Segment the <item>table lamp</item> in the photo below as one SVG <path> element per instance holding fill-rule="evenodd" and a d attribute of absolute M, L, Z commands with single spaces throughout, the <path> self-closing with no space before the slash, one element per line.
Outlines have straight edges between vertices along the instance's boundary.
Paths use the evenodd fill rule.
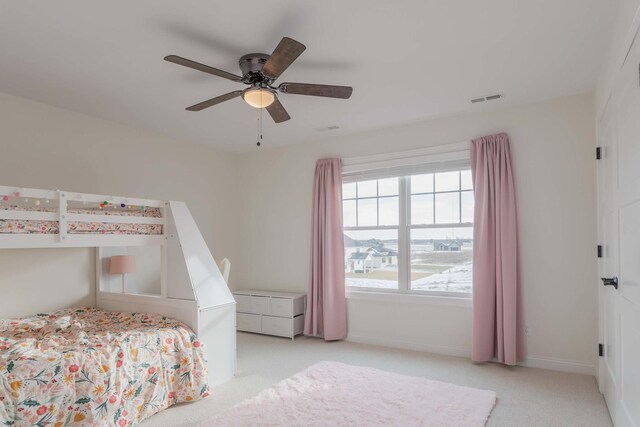
<path fill-rule="evenodd" d="M 125 287 L 125 273 L 136 273 L 136 268 L 135 257 L 130 255 L 121 255 L 117 256 L 112 256 L 110 260 L 110 274 L 122 274 L 122 293 L 124 293 Z"/>

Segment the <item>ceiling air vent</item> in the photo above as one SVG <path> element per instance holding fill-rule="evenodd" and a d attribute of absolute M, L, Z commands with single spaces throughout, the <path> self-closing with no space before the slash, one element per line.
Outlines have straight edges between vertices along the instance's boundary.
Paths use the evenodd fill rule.
<path fill-rule="evenodd" d="M 473 104 L 489 101 L 497 100 L 502 98 L 505 96 L 502 94 L 495 94 L 491 95 L 488 95 L 483 97 L 473 98 L 468 101 Z"/>
<path fill-rule="evenodd" d="M 321 132 L 333 130 L 336 130 L 340 128 L 338 125 L 328 125 L 330 126 L 325 126 L 317 128 L 315 128 L 315 130 Z"/>

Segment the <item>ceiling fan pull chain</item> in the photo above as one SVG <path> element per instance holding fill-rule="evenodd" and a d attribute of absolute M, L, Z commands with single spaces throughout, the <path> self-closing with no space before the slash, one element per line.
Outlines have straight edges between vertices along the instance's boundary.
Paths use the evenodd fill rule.
<path fill-rule="evenodd" d="M 258 115 L 258 139 L 257 146 L 259 147 L 261 146 L 261 142 L 263 138 L 262 131 L 262 108 L 259 108 Z"/>
<path fill-rule="evenodd" d="M 256 116 L 257 120 L 256 124 L 258 125 L 258 142 L 256 142 L 256 144 L 259 148 L 260 144 L 260 111 L 256 111 Z"/>

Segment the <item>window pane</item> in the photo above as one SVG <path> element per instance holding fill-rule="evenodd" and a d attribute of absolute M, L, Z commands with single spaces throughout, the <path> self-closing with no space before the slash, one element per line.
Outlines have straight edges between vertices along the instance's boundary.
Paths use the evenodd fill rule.
<path fill-rule="evenodd" d="M 444 193 L 435 195 L 435 204 L 436 208 L 435 219 L 435 224 L 459 223 L 460 219 L 460 201 L 459 199 L 460 193 L 456 192 L 454 193 Z"/>
<path fill-rule="evenodd" d="M 411 176 L 411 194 L 424 193 L 428 193 L 433 192 L 433 174 L 424 174 L 422 175 L 415 175 Z"/>
<path fill-rule="evenodd" d="M 343 186 L 342 191 L 343 195 L 343 199 L 348 199 L 355 198 L 356 196 L 356 183 L 344 183 Z"/>
<path fill-rule="evenodd" d="M 471 293 L 472 275 L 472 268 L 473 228 L 469 227 L 462 228 L 416 229 L 411 230 L 410 239 L 410 261 L 411 269 L 410 273 L 411 281 L 410 286 L 411 290 L 416 290 Z"/>
<path fill-rule="evenodd" d="M 378 199 L 379 211 L 379 225 L 384 226 L 399 225 L 399 199 L 396 195 L 396 197 L 386 197 Z"/>
<path fill-rule="evenodd" d="M 399 194 L 399 180 L 396 176 L 396 178 L 382 179 L 378 180 L 378 196 L 391 196 Z"/>
<path fill-rule="evenodd" d="M 465 191 L 461 193 L 462 205 L 462 215 L 461 222 L 474 222 L 474 196 L 472 191 Z"/>
<path fill-rule="evenodd" d="M 459 182 L 460 176 L 458 171 L 453 172 L 435 173 L 435 192 L 448 191 L 452 191 L 459 190 Z"/>
<path fill-rule="evenodd" d="M 357 225 L 356 220 L 356 200 L 347 200 L 343 202 L 343 227 L 352 227 Z"/>
<path fill-rule="evenodd" d="M 346 286 L 391 289 L 398 289 L 398 230 L 372 230 L 370 231 L 345 231 L 345 264 Z"/>
<path fill-rule="evenodd" d="M 367 197 L 377 197 L 377 180 L 372 180 L 370 181 L 362 181 L 357 183 L 357 194 L 358 198 Z"/>
<path fill-rule="evenodd" d="M 357 199 L 358 209 L 358 226 L 377 226 L 377 198 L 372 198 L 370 199 Z"/>
<path fill-rule="evenodd" d="M 472 177 L 471 172 L 470 170 L 464 170 L 466 171 L 461 171 L 461 189 L 464 190 L 469 190 L 473 189 Z"/>
<path fill-rule="evenodd" d="M 434 205 L 433 194 L 429 194 L 425 195 L 411 195 L 411 224 L 434 224 Z"/>

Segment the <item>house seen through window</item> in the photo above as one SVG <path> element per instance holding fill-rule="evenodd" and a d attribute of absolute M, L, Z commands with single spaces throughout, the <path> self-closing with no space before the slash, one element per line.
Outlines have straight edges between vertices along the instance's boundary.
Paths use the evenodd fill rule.
<path fill-rule="evenodd" d="M 343 186 L 343 224 L 344 228 L 346 285 L 351 288 L 363 288 L 386 291 L 391 290 L 420 293 L 449 294 L 457 296 L 470 295 L 472 274 L 473 222 L 474 204 L 471 171 L 467 169 L 375 179 L 357 180 L 345 179 Z"/>

